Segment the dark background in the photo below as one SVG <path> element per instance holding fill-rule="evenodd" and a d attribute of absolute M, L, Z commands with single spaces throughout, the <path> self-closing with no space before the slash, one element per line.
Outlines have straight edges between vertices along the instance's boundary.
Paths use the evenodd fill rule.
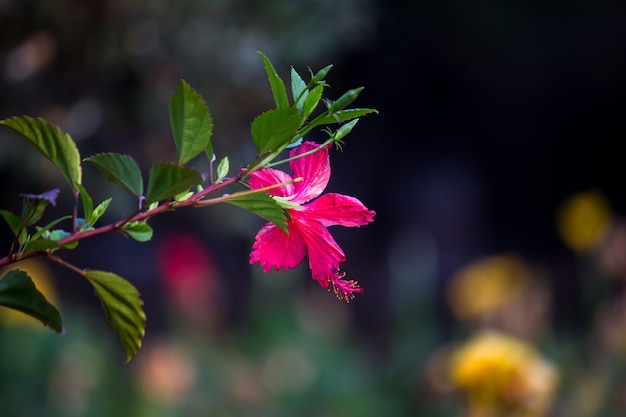
<path fill-rule="evenodd" d="M 119 2 L 66 0 L 54 2 L 0 0 L 0 118 L 22 115 L 41 116 L 69 131 L 84 156 L 106 151 L 132 154 L 146 173 L 152 161 L 175 159 L 167 118 L 167 100 L 182 77 L 204 96 L 215 120 L 214 146 L 219 157 L 227 154 L 235 167 L 254 157 L 248 134 L 250 120 L 273 105 L 258 51 L 263 51 L 286 80 L 292 64 L 302 75 L 331 63 L 328 96 L 333 99 L 351 87 L 366 86 L 355 105 L 379 109 L 379 114 L 364 117 L 346 141 L 343 152 L 332 153 L 333 176 L 328 191 L 354 195 L 378 213 L 374 223 L 360 230 L 331 230 L 348 255 L 344 269 L 365 287 L 365 294 L 349 304 L 350 329 L 347 334 L 380 373 L 371 379 L 383 385 L 387 407 L 391 398 L 411 405 L 397 407 L 399 414 L 436 408 L 414 395 L 427 355 L 457 334 L 458 327 L 442 297 L 447 280 L 457 269 L 482 256 L 513 251 L 546 268 L 553 296 L 553 333 L 586 334 L 580 320 L 589 316 L 582 305 L 583 287 L 577 277 L 577 258 L 561 243 L 555 227 L 556 211 L 565 198 L 581 190 L 596 189 L 605 194 L 618 217 L 625 207 L 621 145 L 626 132 L 624 99 L 626 91 L 626 5 L 617 1 L 577 1 L 561 4 L 540 2 L 446 1 L 431 3 L 407 1 L 253 1 Z M 223 307 L 217 327 L 227 334 L 248 330 L 263 307 L 270 322 L 273 310 L 258 300 L 258 280 L 288 280 L 287 288 L 275 288 L 288 311 L 291 300 L 320 290 L 303 269 L 293 275 L 255 278 L 255 267 L 247 267 L 248 253 L 260 221 L 243 212 L 213 209 L 167 214 L 153 222 L 155 240 L 142 245 L 113 235 L 84 242 L 66 257 L 80 266 L 113 270 L 131 280 L 145 296 L 149 335 L 165 333 L 178 326 L 170 316 L 166 293 L 155 282 L 160 266 L 155 257 L 161 243 L 178 232 L 199 236 L 214 256 Z M 1 207 L 19 210 L 19 192 L 37 193 L 60 186 L 58 213 L 70 208 L 69 190 L 49 165 L 7 131 L 0 132 Z M 112 220 L 131 209 L 133 202 L 86 164 L 85 184 L 97 202 L 113 194 L 113 207 L 104 220 Z M 53 267 L 63 303 L 100 314 L 89 290 Z M 11 244 L 8 229 L 1 226 L 3 247 Z M 407 350 L 414 349 L 415 361 L 406 368 Z M 322 131 L 311 138 L 323 140 Z"/>

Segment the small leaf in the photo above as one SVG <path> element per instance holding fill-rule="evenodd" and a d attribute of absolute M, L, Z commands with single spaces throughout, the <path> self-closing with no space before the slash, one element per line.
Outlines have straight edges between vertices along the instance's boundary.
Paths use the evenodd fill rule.
<path fill-rule="evenodd" d="M 218 183 L 228 175 L 229 169 L 229 160 L 227 156 L 224 156 L 220 161 L 218 165 L 216 170 L 217 176 L 217 178 L 215 182 Z"/>
<path fill-rule="evenodd" d="M 251 129 L 251 134 L 258 151 L 261 154 L 277 149 L 290 143 L 301 124 L 301 118 L 299 112 L 296 108 L 280 108 L 268 111 L 260 115 L 252 122 Z"/>
<path fill-rule="evenodd" d="M 93 206 L 93 201 L 91 197 L 88 193 L 86 189 L 81 185 L 79 185 L 79 189 L 83 210 L 84 221 L 79 227 L 80 230 L 87 230 L 91 228 L 92 224 L 92 218 L 94 209 Z"/>
<path fill-rule="evenodd" d="M 187 190 L 180 193 L 174 196 L 174 201 L 178 202 L 182 202 L 189 199 L 190 197 L 194 195 L 194 193 L 188 189 Z"/>
<path fill-rule="evenodd" d="M 292 96 L 294 101 L 294 105 L 302 112 L 304 107 L 304 104 L 309 93 L 305 82 L 296 71 L 292 66 L 291 71 L 291 80 Z"/>
<path fill-rule="evenodd" d="M 93 163 L 97 168 L 105 174 L 108 179 L 114 182 L 132 194 L 138 197 L 143 194 L 143 181 L 140 168 L 133 158 L 128 155 L 113 153 L 101 153 L 85 158 L 85 161 Z"/>
<path fill-rule="evenodd" d="M 46 226 L 37 228 L 37 232 L 31 237 L 31 242 L 36 240 L 38 239 L 47 232 L 53 227 L 59 223 L 64 220 L 70 219 L 73 217 L 70 215 L 68 215 L 54 220 L 47 224 Z"/>
<path fill-rule="evenodd" d="M 23 224 L 22 221 L 18 216 L 11 212 L 6 210 L 0 210 L 0 214 L 5 220 L 11 229 L 16 238 Z"/>
<path fill-rule="evenodd" d="M 315 109 L 319 103 L 323 94 L 324 86 L 323 84 L 320 84 L 315 87 L 311 89 L 305 100 L 304 105 L 302 111 L 302 115 L 305 120 L 310 115 Z"/>
<path fill-rule="evenodd" d="M 146 316 L 143 310 L 143 302 L 140 298 L 140 294 L 130 282 L 113 273 L 95 270 L 87 270 L 85 275 L 94 287 L 96 296 L 100 299 L 107 322 L 124 350 L 128 361 L 137 353 L 141 346 L 145 331 Z"/>
<path fill-rule="evenodd" d="M 245 209 L 273 223 L 287 233 L 287 212 L 270 196 L 262 191 L 252 193 L 248 193 L 240 195 L 234 194 L 225 201 L 229 203 Z"/>
<path fill-rule="evenodd" d="M 284 83 L 277 73 L 269 59 L 262 53 L 258 52 L 263 60 L 265 69 L 268 76 L 269 81 L 271 89 L 274 99 L 277 108 L 289 108 L 289 103 Z"/>
<path fill-rule="evenodd" d="M 112 198 L 108 198 L 100 203 L 93 211 L 93 214 L 91 218 L 91 226 L 93 227 L 95 224 L 102 216 L 105 212 L 109 206 L 112 200 Z"/>
<path fill-rule="evenodd" d="M 59 312 L 56 307 L 46 300 L 45 296 L 38 290 L 33 282 L 26 272 L 17 269 L 8 272 L 0 278 L 0 305 L 20 311 L 33 317 L 39 320 L 45 325 L 53 329 L 58 332 L 62 332 L 62 320 Z"/>
<path fill-rule="evenodd" d="M 130 237 L 139 242 L 145 242 L 151 240 L 153 233 L 153 229 L 149 225 L 144 222 L 132 222 L 124 226 L 123 229 Z"/>
<path fill-rule="evenodd" d="M 78 191 L 77 187 L 82 181 L 82 171 L 80 163 L 80 156 L 77 148 L 74 142 L 68 134 L 64 133 L 57 127 L 50 124 L 42 118 L 36 119 L 25 116 L 23 117 L 15 117 L 0 121 L 0 125 L 5 125 L 26 139 L 45 157 L 57 166 L 70 185 L 74 192 Z"/>
<path fill-rule="evenodd" d="M 212 135 L 213 121 L 207 106 L 202 97 L 195 91 L 182 79 L 169 102 L 169 113 L 171 129 L 176 147 L 179 157 L 179 164 L 185 164 L 203 151 L 204 151 L 211 157 L 213 153 L 212 145 L 210 140 Z"/>
<path fill-rule="evenodd" d="M 146 196 L 146 204 L 150 204 L 176 195 L 187 190 L 192 187 L 202 183 L 202 177 L 196 170 L 180 166 L 176 164 L 162 163 L 155 163 L 150 170 L 149 179 Z"/>
<path fill-rule="evenodd" d="M 314 126 L 326 124 L 340 123 L 361 117 L 361 116 L 373 113 L 378 113 L 378 111 L 374 109 L 364 108 L 353 108 L 355 109 L 340 110 L 331 115 L 331 114 L 325 116 L 315 121 Z"/>

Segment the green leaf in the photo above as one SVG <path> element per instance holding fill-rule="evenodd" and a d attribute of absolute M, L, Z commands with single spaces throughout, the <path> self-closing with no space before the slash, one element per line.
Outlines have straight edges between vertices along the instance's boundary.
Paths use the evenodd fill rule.
<path fill-rule="evenodd" d="M 301 117 L 299 111 L 295 108 L 278 108 L 266 112 L 260 115 L 252 122 L 251 129 L 251 134 L 258 151 L 261 154 L 280 148 L 290 143 L 301 124 Z"/>
<path fill-rule="evenodd" d="M 265 69 L 268 76 L 269 81 L 274 100 L 277 108 L 289 108 L 289 103 L 284 83 L 277 73 L 269 59 L 262 53 L 258 51 L 258 54 L 262 57 L 264 64 Z"/>
<path fill-rule="evenodd" d="M 68 215 L 54 220 L 47 224 L 46 226 L 37 228 L 37 232 L 31 237 L 31 242 L 36 240 L 38 239 L 47 232 L 53 227 L 59 223 L 64 220 L 70 219 L 73 217 L 70 215 Z"/>
<path fill-rule="evenodd" d="M 146 204 L 150 204 L 176 195 L 187 190 L 192 187 L 202 183 L 202 177 L 196 170 L 180 166 L 176 164 L 160 162 L 153 165 L 149 174 L 149 179 L 146 196 Z"/>
<path fill-rule="evenodd" d="M 287 212 L 270 196 L 263 191 L 252 193 L 248 193 L 240 195 L 235 194 L 228 198 L 226 202 L 245 209 L 273 223 L 287 233 Z"/>
<path fill-rule="evenodd" d="M 196 92 L 182 79 L 169 102 L 169 113 L 171 129 L 176 147 L 179 157 L 179 164 L 185 164 L 204 150 L 210 159 L 213 154 L 212 144 L 210 140 L 212 135 L 213 121 L 207 106 L 202 97 Z"/>
<path fill-rule="evenodd" d="M 138 165 L 132 157 L 128 155 L 113 153 L 101 153 L 85 158 L 84 160 L 93 164 L 101 171 L 105 174 L 108 179 L 114 182 L 137 197 L 141 196 L 143 192 L 143 181 L 140 169 Z"/>
<path fill-rule="evenodd" d="M 215 181 L 217 183 L 218 183 L 228 175 L 229 169 L 229 160 L 227 156 L 224 156 L 220 161 L 217 167 L 216 171 L 217 177 Z"/>
<path fill-rule="evenodd" d="M 125 353 L 128 361 L 137 353 L 141 346 L 145 331 L 146 316 L 143 310 L 143 302 L 140 298 L 140 294 L 133 285 L 121 277 L 113 273 L 95 270 L 87 270 L 85 275 L 94 287 L 96 296 L 100 299 L 108 325 L 114 332 Z"/>
<path fill-rule="evenodd" d="M 304 104 L 308 95 L 308 91 L 306 83 L 304 81 L 292 66 L 291 71 L 291 80 L 292 96 L 294 101 L 294 105 L 302 112 L 304 107 Z"/>
<path fill-rule="evenodd" d="M 5 220 L 11 229 L 16 238 L 22 226 L 22 220 L 18 216 L 11 212 L 6 210 L 0 210 L 0 214 Z"/>
<path fill-rule="evenodd" d="M 122 230 L 124 230 L 130 237 L 139 242 L 145 242 L 151 240 L 153 233 L 153 229 L 149 225 L 144 222 L 133 222 L 125 225 Z"/>
<path fill-rule="evenodd" d="M 311 89 L 305 100 L 302 112 L 303 119 L 306 119 L 315 109 L 319 103 L 323 94 L 324 86 L 323 84 L 320 84 L 315 87 Z"/>
<path fill-rule="evenodd" d="M 23 117 L 15 117 L 0 121 L 0 125 L 4 125 L 10 128 L 34 145 L 39 152 L 57 166 L 70 185 L 74 193 L 78 191 L 77 187 L 82 181 L 82 172 L 79 152 L 74 142 L 68 134 L 64 133 L 57 127 L 50 124 L 42 118 L 36 119 L 25 116 Z"/>
<path fill-rule="evenodd" d="M 0 278 L 0 305 L 25 313 L 39 320 L 45 325 L 53 329 L 58 332 L 62 332 L 62 320 L 58 309 L 48 301 L 42 293 L 38 290 L 33 282 L 26 272 L 17 269 L 8 272 Z"/>
<path fill-rule="evenodd" d="M 91 218 L 91 226 L 93 227 L 95 224 L 102 216 L 105 212 L 109 206 L 112 200 L 112 198 L 107 198 L 109 199 L 104 200 L 93 210 L 93 214 Z"/>
<path fill-rule="evenodd" d="M 93 205 L 93 200 L 85 188 L 81 185 L 79 185 L 79 189 L 83 210 L 83 215 L 84 221 L 82 225 L 79 226 L 80 230 L 89 230 L 92 226 L 92 219 L 94 210 Z"/>
<path fill-rule="evenodd" d="M 374 109 L 364 108 L 353 108 L 355 109 L 340 110 L 331 115 L 331 114 L 325 116 L 315 121 L 314 126 L 326 124 L 340 123 L 361 117 L 361 116 L 373 113 L 378 113 L 378 111 Z"/>

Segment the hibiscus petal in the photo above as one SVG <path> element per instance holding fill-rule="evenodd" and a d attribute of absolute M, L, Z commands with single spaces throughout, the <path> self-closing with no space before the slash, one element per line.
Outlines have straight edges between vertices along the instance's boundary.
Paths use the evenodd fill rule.
<path fill-rule="evenodd" d="M 257 262 L 263 267 L 264 272 L 269 272 L 274 266 L 277 272 L 281 269 L 287 270 L 295 267 L 301 263 L 306 253 L 305 243 L 302 238 L 298 230 L 292 222 L 288 222 L 288 235 L 272 223 L 268 223 L 260 229 L 256 236 L 253 246 L 253 250 L 250 255 L 250 264 Z"/>
<path fill-rule="evenodd" d="M 297 227 L 308 251 L 309 263 L 313 278 L 317 280 L 320 285 L 325 288 L 328 286 L 330 277 L 335 275 L 339 268 L 339 263 L 345 261 L 345 255 L 343 251 L 325 227 L 320 223 L 314 220 L 309 219 L 300 212 L 291 211 L 293 222 Z"/>
<path fill-rule="evenodd" d="M 328 151 L 328 146 L 327 146 L 310 155 L 290 161 L 290 167 L 293 178 L 301 177 L 304 180 L 295 184 L 295 188 L 297 195 L 292 201 L 299 204 L 307 202 L 320 195 L 326 187 L 330 179 L 331 172 Z M 318 148 L 318 144 L 311 142 L 305 142 L 290 152 L 290 158 L 312 150 Z"/>
<path fill-rule="evenodd" d="M 248 185 L 253 189 L 258 189 L 284 182 L 291 181 L 292 177 L 288 174 L 282 171 L 270 168 L 266 168 L 255 172 L 254 172 L 249 175 Z M 282 197 L 288 197 L 295 194 L 294 185 L 292 184 L 287 184 L 273 189 L 268 192 L 270 195 Z"/>
<path fill-rule="evenodd" d="M 367 209 L 360 200 L 353 197 L 340 194 L 330 193 L 318 197 L 319 198 L 303 207 L 308 217 L 317 221 L 327 227 L 335 225 L 339 225 L 347 227 L 358 227 L 372 222 L 375 212 Z"/>

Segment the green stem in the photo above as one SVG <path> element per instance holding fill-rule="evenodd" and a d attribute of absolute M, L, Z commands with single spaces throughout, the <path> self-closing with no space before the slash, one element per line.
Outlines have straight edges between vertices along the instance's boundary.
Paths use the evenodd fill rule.
<path fill-rule="evenodd" d="M 322 143 L 319 147 L 295 156 L 271 163 L 265 165 L 265 168 L 269 168 L 286 163 L 315 153 L 322 149 L 326 146 L 334 142 L 334 140 L 331 136 L 326 142 Z"/>

